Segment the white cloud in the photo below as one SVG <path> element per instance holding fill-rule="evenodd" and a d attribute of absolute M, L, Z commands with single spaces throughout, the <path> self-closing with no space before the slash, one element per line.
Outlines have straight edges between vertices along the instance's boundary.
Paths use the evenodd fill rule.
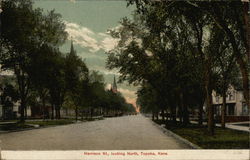
<path fill-rule="evenodd" d="M 103 39 L 105 40 L 102 41 L 102 48 L 106 51 L 112 50 L 118 43 L 118 40 L 111 37 L 107 37 Z"/>
<path fill-rule="evenodd" d="M 65 21 L 66 27 L 79 28 L 80 26 L 78 24 L 74 23 L 69 23 Z"/>
<path fill-rule="evenodd" d="M 107 70 L 102 70 L 99 72 L 101 72 L 106 75 L 111 75 L 109 74 L 114 75 L 119 75 L 117 76 L 122 75 L 118 72 Z"/>
<path fill-rule="evenodd" d="M 105 33 L 99 32 L 101 33 L 98 33 L 99 36 L 103 36 L 104 37 L 109 36 Z"/>
<path fill-rule="evenodd" d="M 69 0 L 70 2 L 75 3 L 77 1 L 75 0 Z"/>
<path fill-rule="evenodd" d="M 90 52 L 94 53 L 102 49 L 102 50 L 107 51 L 113 49 L 118 42 L 117 40 L 109 36 L 108 34 L 104 33 L 96 33 L 94 32 L 90 29 L 86 27 L 78 25 L 78 24 L 65 21 L 66 28 L 66 32 L 68 32 L 69 36 L 69 38 L 72 38 L 74 42 L 82 47 L 87 48 L 88 48 Z"/>
<path fill-rule="evenodd" d="M 66 28 L 66 33 L 67 31 L 69 35 L 71 39 L 72 38 L 74 42 L 82 47 L 90 48 L 89 49 L 90 52 L 95 52 L 99 50 L 100 48 L 98 44 L 98 41 L 92 36 L 96 34 L 95 33 L 89 29 L 85 27 L 78 25 L 79 24 L 65 22 Z"/>

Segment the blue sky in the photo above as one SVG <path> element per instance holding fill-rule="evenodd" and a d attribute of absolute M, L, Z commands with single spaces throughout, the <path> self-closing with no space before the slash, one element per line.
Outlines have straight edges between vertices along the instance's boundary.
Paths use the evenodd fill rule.
<path fill-rule="evenodd" d="M 96 70 L 103 74 L 108 88 L 113 80 L 114 74 L 118 79 L 119 73 L 114 70 L 106 70 L 105 65 L 107 56 L 105 52 L 111 49 L 115 46 L 117 40 L 113 39 L 108 35 L 107 30 L 119 26 L 119 21 L 124 17 L 128 17 L 130 18 L 134 8 L 133 6 L 127 7 L 127 4 L 125 0 L 33 0 L 35 9 L 36 7 L 43 8 L 45 12 L 49 11 L 54 9 L 56 13 L 61 13 L 63 22 L 66 24 L 66 30 L 69 35 L 69 40 L 61 47 L 61 51 L 65 53 L 69 52 L 70 46 L 70 38 L 72 37 L 76 51 L 79 56 L 84 59 L 90 70 Z M 128 102 L 135 103 L 136 97 L 135 93 L 136 91 L 136 87 L 128 85 L 124 83 L 122 84 L 118 84 L 118 90 L 124 95 Z"/>

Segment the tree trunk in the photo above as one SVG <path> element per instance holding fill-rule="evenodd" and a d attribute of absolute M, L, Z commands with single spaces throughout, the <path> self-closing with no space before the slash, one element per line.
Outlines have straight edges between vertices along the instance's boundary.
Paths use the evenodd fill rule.
<path fill-rule="evenodd" d="M 172 104 L 171 109 L 171 114 L 172 122 L 175 123 L 176 123 L 176 109 L 175 105 Z"/>
<path fill-rule="evenodd" d="M 235 55 L 237 63 L 239 64 L 240 69 L 242 77 L 243 88 L 243 92 L 246 103 L 249 109 L 250 109 L 250 103 L 249 88 L 249 84 L 248 69 L 247 67 L 250 59 L 244 60 L 244 56 L 240 53 L 238 46 L 236 42 L 235 37 L 233 33 L 226 25 L 223 20 L 217 20 L 221 22 L 221 25 L 227 34 L 230 40 L 230 42 L 232 45 L 233 51 Z M 249 48 L 249 46 L 246 46 L 246 50 Z M 246 51 L 246 52 L 247 55 L 246 56 L 250 53 L 247 53 L 250 51 Z"/>
<path fill-rule="evenodd" d="M 223 102 L 221 110 L 221 127 L 224 128 L 225 128 L 225 116 L 226 112 L 225 114 L 226 104 L 226 91 L 227 90 L 223 89 L 222 98 L 223 98 Z"/>
<path fill-rule="evenodd" d="M 206 84 L 205 89 L 206 87 L 206 101 L 207 105 L 208 117 L 208 131 L 210 135 L 214 135 L 214 111 L 212 101 L 212 93 L 210 81 L 210 76 L 209 74 L 206 80 Z"/>
<path fill-rule="evenodd" d="M 20 118 L 20 122 L 23 123 L 25 122 L 25 112 L 26 104 L 28 89 L 26 88 L 27 86 L 25 84 L 25 76 L 23 71 L 19 69 L 16 68 L 16 65 L 14 68 L 15 75 L 16 73 L 18 87 L 18 91 L 19 91 L 21 104 L 20 105 L 20 114 L 21 114 Z"/>
<path fill-rule="evenodd" d="M 58 119 L 58 107 L 59 106 L 55 105 L 55 119 Z"/>
<path fill-rule="evenodd" d="M 153 111 L 152 112 L 152 118 L 153 122 L 155 119 L 155 115 Z"/>
<path fill-rule="evenodd" d="M 5 119 L 5 107 L 2 106 L 2 119 Z"/>
<path fill-rule="evenodd" d="M 90 108 L 90 116 L 92 120 L 93 117 L 93 108 Z"/>
<path fill-rule="evenodd" d="M 43 107 L 42 105 L 43 109 L 43 120 L 45 120 L 46 119 L 45 114 L 45 98 L 42 98 L 42 103 Z"/>
<path fill-rule="evenodd" d="M 55 107 L 56 117 L 56 119 L 60 119 L 60 108 L 57 104 Z"/>
<path fill-rule="evenodd" d="M 183 114 L 183 124 L 185 125 L 189 124 L 189 116 L 188 109 L 187 105 L 184 105 Z"/>
<path fill-rule="evenodd" d="M 82 110 L 81 112 L 81 121 L 83 121 L 83 114 L 84 114 Z"/>
<path fill-rule="evenodd" d="M 78 107 L 76 105 L 75 110 L 75 121 L 79 120 L 78 119 Z"/>
<path fill-rule="evenodd" d="M 244 26 L 246 33 L 246 41 L 247 39 L 246 46 L 246 53 L 248 57 L 248 60 L 250 60 L 250 48 L 249 50 L 250 44 L 250 29 L 249 16 L 248 11 L 249 13 L 249 2 L 243 2 L 243 11 L 244 17 L 243 15 L 244 19 L 245 27 Z"/>
<path fill-rule="evenodd" d="M 203 111 L 204 99 L 202 99 L 200 104 L 199 107 L 199 117 L 198 121 L 199 125 L 203 125 Z"/>
<path fill-rule="evenodd" d="M 162 109 L 161 112 L 162 120 L 165 121 L 165 115 L 164 117 L 165 112 L 164 114 L 164 109 Z"/>
<path fill-rule="evenodd" d="M 180 103 L 181 107 L 183 110 L 182 109 L 183 113 L 182 111 L 183 120 L 183 124 L 186 125 L 189 123 L 189 115 L 187 106 L 184 101 L 184 96 L 182 91 L 180 94 Z"/>
<path fill-rule="evenodd" d="M 156 117 L 157 122 L 159 120 L 158 111 L 154 113 L 157 115 L 155 115 Z"/>
<path fill-rule="evenodd" d="M 238 65 L 239 64 L 242 76 L 243 88 L 243 94 L 247 105 L 250 110 L 250 102 L 249 87 L 249 81 L 248 70 L 246 65 L 242 59 L 240 58 L 238 58 L 237 61 Z"/>
<path fill-rule="evenodd" d="M 21 99 L 20 112 L 21 116 L 20 117 L 20 122 L 23 123 L 25 122 L 25 114 L 24 116 L 25 112 L 24 114 L 25 110 L 24 112 L 25 107 L 25 103 L 24 100 Z"/>
<path fill-rule="evenodd" d="M 51 109 L 51 118 L 53 121 L 54 117 L 54 104 L 52 104 Z"/>
<path fill-rule="evenodd" d="M 58 109 L 58 118 L 61 119 L 60 109 L 61 107 Z"/>
<path fill-rule="evenodd" d="M 61 106 L 59 104 L 57 107 L 57 119 L 61 119 L 61 113 L 60 115 Z"/>
<path fill-rule="evenodd" d="M 184 111 L 185 113 L 184 108 L 184 103 L 183 94 L 181 91 L 179 97 L 180 95 L 180 109 L 181 107 L 180 116 L 180 122 L 183 123 L 184 123 L 184 121 L 185 117 L 184 119 L 185 114 Z"/>
<path fill-rule="evenodd" d="M 24 109 L 25 113 L 25 119 L 27 119 L 27 108 L 26 104 Z"/>

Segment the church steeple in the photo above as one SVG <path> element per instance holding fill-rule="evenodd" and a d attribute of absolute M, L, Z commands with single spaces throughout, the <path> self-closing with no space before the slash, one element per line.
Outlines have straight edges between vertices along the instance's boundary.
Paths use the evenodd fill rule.
<path fill-rule="evenodd" d="M 113 93 L 117 93 L 118 91 L 117 90 L 117 86 L 115 77 L 114 75 L 114 80 L 112 85 L 111 86 L 111 90 Z"/>
<path fill-rule="evenodd" d="M 72 37 L 71 38 L 71 43 L 70 54 L 76 53 L 75 52 L 75 50 L 74 49 Z"/>
<path fill-rule="evenodd" d="M 117 88 L 115 76 L 114 76 L 113 89 L 117 90 Z"/>

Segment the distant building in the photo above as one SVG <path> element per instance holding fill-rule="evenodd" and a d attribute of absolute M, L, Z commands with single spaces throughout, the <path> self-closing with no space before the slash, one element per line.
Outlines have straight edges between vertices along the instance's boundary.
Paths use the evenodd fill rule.
<path fill-rule="evenodd" d="M 227 91 L 226 104 L 226 116 L 249 116 L 249 109 L 246 103 L 245 102 L 243 94 L 243 91 L 235 89 L 233 86 L 230 86 Z M 216 116 L 220 116 L 221 114 L 221 109 L 223 101 L 221 96 L 219 95 L 214 91 L 213 91 L 212 95 L 212 99 L 213 105 L 215 108 L 215 114 Z"/>
<path fill-rule="evenodd" d="M 7 84 L 15 85 L 15 76 L 11 75 L 2 75 L 1 73 L 0 78 L 0 119 L 11 119 L 19 117 L 20 115 L 19 111 L 21 110 L 19 108 L 20 104 L 20 100 L 14 103 L 12 101 L 11 97 L 7 96 L 4 100 L 2 98 L 2 95 Z M 30 107 L 27 106 L 27 116 L 31 116 Z M 9 103 L 13 103 L 13 105 L 11 104 L 8 105 L 6 106 L 3 105 L 3 101 L 8 104 Z"/>
<path fill-rule="evenodd" d="M 114 75 L 114 80 L 112 85 L 111 83 L 111 89 L 110 89 L 113 93 L 117 93 L 118 92 L 117 87 L 115 76 Z"/>

